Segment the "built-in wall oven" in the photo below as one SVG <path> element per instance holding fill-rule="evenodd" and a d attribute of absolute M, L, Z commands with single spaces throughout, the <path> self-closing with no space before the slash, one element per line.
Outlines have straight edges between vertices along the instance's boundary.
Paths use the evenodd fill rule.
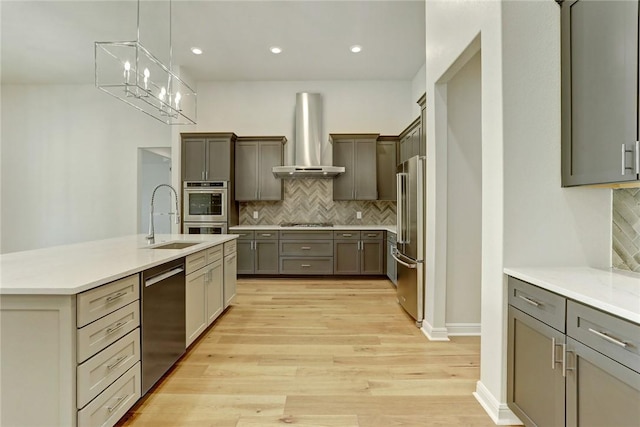
<path fill-rule="evenodd" d="M 227 223 L 227 181 L 185 181 L 183 187 L 183 198 L 184 202 L 183 217 L 185 225 L 189 222 L 220 223 Z"/>
<path fill-rule="evenodd" d="M 227 223 L 217 223 L 195 222 L 185 222 L 183 228 L 183 234 L 227 234 Z"/>

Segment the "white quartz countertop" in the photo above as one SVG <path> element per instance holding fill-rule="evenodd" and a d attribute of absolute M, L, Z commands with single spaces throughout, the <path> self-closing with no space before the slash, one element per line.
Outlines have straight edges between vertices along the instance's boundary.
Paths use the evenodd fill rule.
<path fill-rule="evenodd" d="M 611 269 L 600 269 L 575 267 L 576 268 L 505 268 L 504 273 L 566 297 L 640 324 L 640 274 Z"/>
<path fill-rule="evenodd" d="M 237 235 L 156 235 L 155 244 L 149 246 L 144 235 L 134 235 L 108 239 L 5 254 L 0 255 L 0 294 L 57 295 L 73 295 L 164 263 L 237 238 Z M 152 248 L 173 241 L 199 242 L 198 244 L 182 249 L 154 249 Z"/>
<path fill-rule="evenodd" d="M 333 230 L 337 231 L 344 230 L 382 230 L 396 233 L 396 225 L 371 225 L 363 224 L 361 225 L 335 225 L 327 227 L 283 227 L 279 225 L 242 225 L 229 227 L 230 232 L 234 231 L 263 230 Z"/>

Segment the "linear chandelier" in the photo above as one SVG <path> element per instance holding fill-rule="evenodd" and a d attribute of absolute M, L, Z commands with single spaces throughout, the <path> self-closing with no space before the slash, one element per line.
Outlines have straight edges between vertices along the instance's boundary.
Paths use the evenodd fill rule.
<path fill-rule="evenodd" d="M 196 124 L 197 106 L 197 94 L 191 87 L 177 76 L 172 70 L 171 15 L 171 0 L 169 0 L 169 65 L 165 65 L 145 48 L 140 42 L 140 0 L 137 1 L 137 40 L 130 41 L 95 42 L 95 84 L 97 88 L 119 99 L 142 112 L 164 123 L 172 125 Z"/>

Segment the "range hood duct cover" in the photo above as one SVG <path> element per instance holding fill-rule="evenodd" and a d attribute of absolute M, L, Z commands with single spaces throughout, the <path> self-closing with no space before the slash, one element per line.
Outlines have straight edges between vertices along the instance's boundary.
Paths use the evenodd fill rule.
<path fill-rule="evenodd" d="M 322 104 L 321 93 L 296 93 L 296 114 L 295 129 L 296 135 L 294 143 L 294 165 L 286 166 L 277 166 L 272 169 L 273 174 L 278 178 L 286 179 L 297 178 L 333 178 L 345 172 L 344 167 L 338 167 L 330 165 L 322 165 L 322 150 L 323 146 L 322 129 Z"/>

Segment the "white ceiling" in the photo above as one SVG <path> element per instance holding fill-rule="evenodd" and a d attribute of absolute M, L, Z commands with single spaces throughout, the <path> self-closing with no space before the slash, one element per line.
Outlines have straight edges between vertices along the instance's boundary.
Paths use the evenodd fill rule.
<path fill-rule="evenodd" d="M 255 1 L 173 0 L 172 9 L 173 65 L 185 66 L 196 81 L 233 80 L 410 80 L 425 62 L 425 1 L 302 1 Z M 114 0 L 98 1 L 86 0 L 62 1 L 0 0 L 1 30 L 1 74 L 3 83 L 92 83 L 94 79 L 94 41 L 136 40 L 137 1 L 133 0 L 118 1 Z M 142 0 L 140 8 L 140 41 L 157 57 L 168 62 L 169 2 Z M 348 49 L 354 44 L 363 45 L 363 51 L 355 56 Z M 269 46 L 280 45 L 284 51 L 279 55 L 270 54 Z M 204 55 L 194 56 L 189 47 L 197 45 L 204 50 Z"/>

